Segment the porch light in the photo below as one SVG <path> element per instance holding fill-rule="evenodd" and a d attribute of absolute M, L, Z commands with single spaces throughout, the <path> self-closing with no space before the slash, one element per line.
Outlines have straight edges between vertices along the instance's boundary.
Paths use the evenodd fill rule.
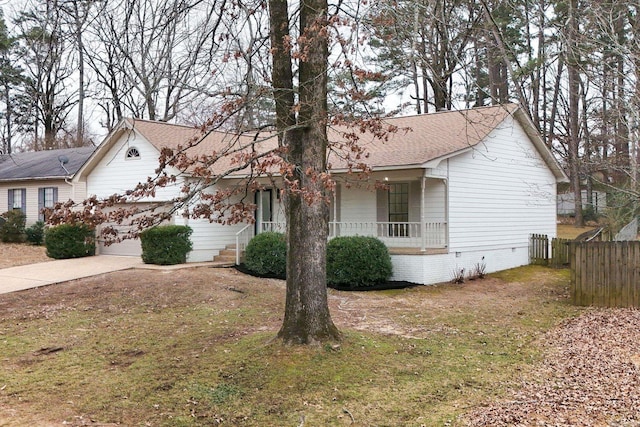
<path fill-rule="evenodd" d="M 389 180 L 389 178 L 385 176 L 384 179 L 385 182 L 388 182 Z"/>

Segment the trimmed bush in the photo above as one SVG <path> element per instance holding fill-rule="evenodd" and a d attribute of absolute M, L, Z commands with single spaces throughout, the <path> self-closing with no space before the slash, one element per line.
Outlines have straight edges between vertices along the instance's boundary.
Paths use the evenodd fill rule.
<path fill-rule="evenodd" d="M 252 238 L 246 248 L 245 255 L 244 267 L 251 272 L 258 275 L 283 279 L 286 277 L 286 241 L 283 233 L 271 232 L 264 232 Z"/>
<path fill-rule="evenodd" d="M 25 241 L 25 230 L 26 216 L 20 209 L 15 209 L 3 213 L 2 216 L 5 220 L 0 229 L 0 238 L 3 242 L 7 243 L 11 242 L 20 243 Z"/>
<path fill-rule="evenodd" d="M 374 286 L 386 282 L 392 274 L 392 265 L 390 256 L 387 248 L 382 241 L 374 237 L 356 236 L 346 236 L 332 239 L 328 242 L 327 251 L 327 285 L 331 287 L 353 288 Z"/>
<path fill-rule="evenodd" d="M 94 230 L 90 227 L 84 224 L 79 223 L 77 224 L 63 224 L 53 227 L 48 228 L 45 232 L 45 241 L 47 256 L 56 259 L 64 259 L 91 256 L 95 254 L 95 243 Z"/>
<path fill-rule="evenodd" d="M 44 235 L 45 231 L 44 226 L 44 222 L 38 221 L 31 226 L 25 229 L 26 239 L 29 242 L 35 245 L 42 245 L 44 241 Z"/>
<path fill-rule="evenodd" d="M 141 244 L 142 248 L 142 258 L 144 263 L 160 265 L 172 265 L 186 263 L 187 254 L 192 250 L 192 244 L 190 237 L 192 233 L 192 229 L 187 226 L 173 225 L 164 225 L 150 228 L 140 233 Z"/>

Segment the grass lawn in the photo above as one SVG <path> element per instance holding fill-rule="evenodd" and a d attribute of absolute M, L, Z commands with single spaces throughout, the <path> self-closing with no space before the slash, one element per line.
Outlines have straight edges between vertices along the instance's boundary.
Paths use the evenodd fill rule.
<path fill-rule="evenodd" d="M 231 270 L 203 268 L 173 271 L 127 271 L 14 294 L 0 295 L 0 426 L 69 425 L 184 426 L 236 425 L 241 426 L 447 426 L 464 425 L 459 415 L 501 398 L 540 361 L 544 351 L 543 334 L 582 310 L 568 304 L 568 271 L 528 266 L 464 284 L 413 288 L 404 290 L 358 293 L 330 291 L 330 305 L 335 322 L 344 335 L 342 343 L 316 348 L 284 347 L 272 340 L 280 324 L 284 298 L 284 282 L 252 278 Z"/>
<path fill-rule="evenodd" d="M 576 227 L 571 224 L 557 224 L 557 237 L 567 239 L 575 239 L 579 235 L 587 231 L 592 230 L 597 227 L 591 226 Z"/>

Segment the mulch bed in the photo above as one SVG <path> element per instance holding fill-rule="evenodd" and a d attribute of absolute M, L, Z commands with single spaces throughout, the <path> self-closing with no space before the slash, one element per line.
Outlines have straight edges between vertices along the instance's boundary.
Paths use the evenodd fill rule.
<path fill-rule="evenodd" d="M 393 290 L 409 288 L 422 285 L 405 281 L 387 281 L 387 282 L 378 284 L 373 286 L 329 286 L 330 288 L 342 291 L 359 291 L 357 292 L 368 291 Z M 247 269 L 244 265 L 245 264 L 235 265 L 235 269 L 241 272 L 255 277 L 285 280 L 285 277 L 278 277 L 275 275 L 259 275 Z"/>

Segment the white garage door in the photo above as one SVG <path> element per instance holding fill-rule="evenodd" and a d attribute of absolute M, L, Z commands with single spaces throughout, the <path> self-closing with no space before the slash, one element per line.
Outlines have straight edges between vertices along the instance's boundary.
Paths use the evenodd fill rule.
<path fill-rule="evenodd" d="M 135 256 L 141 256 L 142 251 L 141 244 L 139 239 L 129 239 L 106 246 L 100 237 L 98 240 L 99 254 L 106 255 Z M 127 232 L 127 227 L 119 226 L 114 227 L 123 234 Z"/>
<path fill-rule="evenodd" d="M 98 238 L 98 253 L 105 255 L 134 256 L 141 256 L 142 251 L 141 244 L 139 239 L 126 239 L 121 242 L 112 244 L 108 246 L 106 246 L 101 238 Z M 114 227 L 120 234 L 125 235 L 130 228 L 130 226 L 124 225 L 114 225 Z M 136 205 L 142 210 L 146 207 L 151 206 L 151 204 L 140 203 Z"/>

